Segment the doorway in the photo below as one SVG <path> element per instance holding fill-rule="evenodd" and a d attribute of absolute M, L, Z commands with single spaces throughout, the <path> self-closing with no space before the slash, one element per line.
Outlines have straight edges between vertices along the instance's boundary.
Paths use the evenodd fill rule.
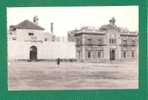
<path fill-rule="evenodd" d="M 37 61 L 37 47 L 35 46 L 31 46 L 30 49 L 30 61 Z"/>
<path fill-rule="evenodd" d="M 110 60 L 115 60 L 115 51 L 116 50 L 112 49 L 110 51 Z"/>

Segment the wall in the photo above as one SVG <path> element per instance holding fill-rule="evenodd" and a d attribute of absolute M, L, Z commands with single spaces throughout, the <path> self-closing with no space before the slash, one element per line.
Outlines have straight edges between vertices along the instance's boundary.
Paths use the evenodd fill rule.
<path fill-rule="evenodd" d="M 37 48 L 38 56 L 37 54 L 38 59 L 57 59 L 57 57 L 63 58 L 66 59 L 70 59 L 70 58 L 74 59 L 76 58 L 76 54 L 75 43 L 73 42 L 42 42 L 44 43 L 40 42 L 22 42 L 12 41 L 8 41 L 8 60 L 23 59 L 29 59 L 30 47 L 32 46 L 36 46 Z"/>

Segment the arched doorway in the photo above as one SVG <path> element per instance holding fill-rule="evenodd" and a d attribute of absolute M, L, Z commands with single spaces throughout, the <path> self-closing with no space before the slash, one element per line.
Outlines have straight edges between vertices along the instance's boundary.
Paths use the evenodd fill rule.
<path fill-rule="evenodd" d="M 37 47 L 35 46 L 31 46 L 30 49 L 30 61 L 36 61 L 37 59 Z"/>
<path fill-rule="evenodd" d="M 110 60 L 115 60 L 115 51 L 116 50 L 112 49 L 110 51 Z"/>

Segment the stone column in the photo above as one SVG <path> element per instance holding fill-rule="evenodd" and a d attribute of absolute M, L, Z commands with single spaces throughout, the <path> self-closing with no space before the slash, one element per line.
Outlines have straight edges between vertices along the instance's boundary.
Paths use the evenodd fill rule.
<path fill-rule="evenodd" d="M 81 61 L 85 61 L 85 37 L 82 33 L 82 50 L 81 57 Z"/>

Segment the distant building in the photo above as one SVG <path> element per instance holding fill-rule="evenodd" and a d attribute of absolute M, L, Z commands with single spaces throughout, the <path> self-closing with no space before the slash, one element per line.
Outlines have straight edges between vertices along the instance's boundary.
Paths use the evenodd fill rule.
<path fill-rule="evenodd" d="M 76 42 L 76 54 L 78 61 L 95 62 L 109 61 L 128 60 L 132 60 L 137 58 L 137 47 L 138 47 L 137 43 L 138 39 L 138 36 L 137 32 L 131 32 L 127 29 L 119 28 L 121 27 L 116 26 L 115 22 L 116 22 L 115 18 L 111 18 L 113 19 L 109 20 L 109 24 L 105 25 L 103 25 L 99 28 L 89 27 L 84 27 L 78 30 L 77 29 L 72 31 L 68 32 L 68 40 Z"/>
<path fill-rule="evenodd" d="M 30 60 L 51 59 L 57 59 L 58 57 L 62 59 L 73 59 L 77 58 L 75 56 L 75 43 L 73 42 L 69 42 L 63 37 L 57 37 L 53 32 L 53 22 L 51 25 L 51 32 L 45 32 L 45 30 L 43 27 L 39 26 L 38 20 L 39 20 L 37 16 L 36 15 L 33 19 L 33 22 L 29 21 L 30 20 L 25 20 L 22 22 L 16 25 L 12 25 L 9 27 L 8 36 L 8 56 L 9 60 Z"/>

